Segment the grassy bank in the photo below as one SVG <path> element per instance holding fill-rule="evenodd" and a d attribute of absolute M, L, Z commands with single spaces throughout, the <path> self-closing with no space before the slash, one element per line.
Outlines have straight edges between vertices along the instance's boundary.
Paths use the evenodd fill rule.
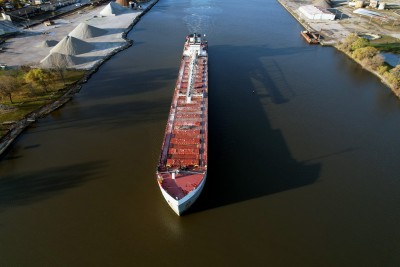
<path fill-rule="evenodd" d="M 380 78 L 382 82 L 388 86 L 396 96 L 400 98 L 400 65 L 393 67 L 385 63 L 383 57 L 378 53 L 381 51 L 386 51 L 382 49 L 387 49 L 391 48 L 396 49 L 399 40 L 390 43 L 386 42 L 372 42 L 355 34 L 351 34 L 335 47 L 346 54 L 358 63 L 364 68 Z M 376 48 L 375 45 L 380 45 L 381 49 Z"/>
<path fill-rule="evenodd" d="M 370 41 L 370 46 L 374 47 L 380 51 L 382 52 L 386 52 L 396 54 L 400 54 L 400 40 L 389 36 L 381 36 L 383 37 L 378 39 Z"/>
<path fill-rule="evenodd" d="M 0 137 L 7 133 L 10 127 L 13 123 L 22 119 L 39 108 L 60 98 L 66 91 L 77 83 L 86 73 L 86 71 L 78 70 L 63 70 L 62 76 L 59 71 L 45 71 L 42 79 L 38 78 L 33 78 L 29 79 L 28 74 L 30 69 L 21 69 L 17 70 L 0 70 Z M 8 84 L 4 82 L 8 80 Z"/>

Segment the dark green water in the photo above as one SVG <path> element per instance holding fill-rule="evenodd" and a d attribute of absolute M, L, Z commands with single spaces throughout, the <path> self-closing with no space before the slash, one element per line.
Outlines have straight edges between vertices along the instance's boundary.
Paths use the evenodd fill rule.
<path fill-rule="evenodd" d="M 301 27 L 276 1 L 191 1 L 162 0 L 138 23 L 128 36 L 136 42 L 134 46 L 118 54 L 102 66 L 69 104 L 37 123 L 22 136 L 0 163 L 0 266 L 398 266 L 400 262 L 400 194 L 400 168 L 399 159 L 400 105 L 390 91 L 373 76 L 332 48 L 307 45 L 299 35 Z M 209 170 L 207 183 L 201 196 L 186 216 L 177 217 L 162 199 L 154 175 L 185 36 L 192 31 L 206 33 L 209 41 Z"/>

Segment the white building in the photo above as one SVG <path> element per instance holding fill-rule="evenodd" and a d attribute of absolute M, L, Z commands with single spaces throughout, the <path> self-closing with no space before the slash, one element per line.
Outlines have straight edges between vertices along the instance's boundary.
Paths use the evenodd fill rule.
<path fill-rule="evenodd" d="M 299 10 L 306 18 L 314 20 L 334 20 L 335 18 L 335 14 L 332 13 L 326 9 L 321 7 L 310 5 L 300 6 Z"/>

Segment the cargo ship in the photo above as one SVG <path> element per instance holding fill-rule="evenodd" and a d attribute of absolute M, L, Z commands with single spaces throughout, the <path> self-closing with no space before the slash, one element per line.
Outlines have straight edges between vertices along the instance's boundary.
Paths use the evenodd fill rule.
<path fill-rule="evenodd" d="M 156 173 L 158 184 L 164 198 L 176 214 L 180 215 L 188 209 L 200 195 L 206 181 L 207 171 L 208 125 L 208 44 L 204 36 L 195 33 L 187 36 L 185 42 L 179 71 L 168 118 Z"/>

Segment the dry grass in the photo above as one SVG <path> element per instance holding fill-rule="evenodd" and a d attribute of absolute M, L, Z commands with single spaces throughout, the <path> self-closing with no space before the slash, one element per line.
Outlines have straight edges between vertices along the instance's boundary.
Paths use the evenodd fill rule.
<path fill-rule="evenodd" d="M 392 37 L 391 36 L 383 35 L 382 38 L 377 39 L 370 42 L 370 45 L 376 48 L 381 51 L 386 52 L 397 54 L 400 54 L 400 40 Z"/>
<path fill-rule="evenodd" d="M 0 98 L 0 104 L 10 107 L 13 110 L 0 110 L 0 136 L 4 135 L 7 132 L 8 128 L 7 122 L 17 121 L 23 118 L 28 114 L 38 109 L 43 106 L 56 100 L 62 96 L 69 87 L 73 85 L 83 77 L 86 71 L 78 70 L 67 70 L 65 73 L 65 86 L 61 79 L 56 74 L 55 79 L 50 82 L 48 86 L 48 91 L 46 92 L 40 86 L 22 83 L 20 92 L 19 92 L 12 96 L 13 102 L 12 104 L 7 97 Z M 0 76 L 9 74 L 7 71 L 0 71 Z M 17 74 L 20 78 L 25 74 L 21 71 Z"/>

